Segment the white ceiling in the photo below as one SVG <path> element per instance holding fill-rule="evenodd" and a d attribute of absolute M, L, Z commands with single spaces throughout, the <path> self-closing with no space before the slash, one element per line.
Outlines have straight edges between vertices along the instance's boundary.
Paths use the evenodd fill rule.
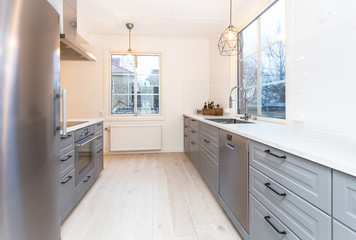
<path fill-rule="evenodd" d="M 78 24 L 83 32 L 87 34 L 126 35 L 128 34 L 125 24 L 131 21 L 135 26 L 131 33 L 134 35 L 144 35 L 174 37 L 210 37 L 215 36 L 216 32 L 221 31 L 228 20 L 229 16 L 229 0 L 78 0 L 77 4 L 78 16 Z"/>

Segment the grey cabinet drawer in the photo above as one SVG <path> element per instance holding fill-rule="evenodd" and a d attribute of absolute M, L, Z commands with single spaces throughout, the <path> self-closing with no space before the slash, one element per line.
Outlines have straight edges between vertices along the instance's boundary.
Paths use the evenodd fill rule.
<path fill-rule="evenodd" d="M 200 123 L 200 134 L 204 136 L 210 140 L 211 141 L 215 142 L 217 145 L 219 141 L 219 129 L 213 126 L 211 126 L 205 123 Z"/>
<path fill-rule="evenodd" d="M 200 165 L 201 170 L 200 171 L 203 178 L 209 187 L 216 196 L 218 192 L 218 173 L 219 171 L 217 163 L 209 157 L 209 155 L 205 153 L 207 152 L 201 151 L 201 167 Z"/>
<path fill-rule="evenodd" d="M 331 223 L 331 217 L 295 194 L 253 168 L 249 166 L 249 175 L 250 193 L 275 215 L 281 221 L 299 237 L 306 240 L 320 240 L 318 239 L 328 240 L 332 240 Z"/>
<path fill-rule="evenodd" d="M 200 122 L 198 120 L 192 119 L 190 118 L 189 126 L 193 129 L 199 132 L 200 130 Z"/>
<path fill-rule="evenodd" d="M 250 201 L 249 207 L 250 211 L 249 224 L 249 239 L 252 240 L 299 240 L 299 238 L 290 230 L 268 210 L 251 195 L 250 194 L 249 203 Z M 278 231 L 282 233 L 278 233 Z"/>
<path fill-rule="evenodd" d="M 336 240 L 355 240 L 356 238 L 356 232 L 350 229 L 341 223 L 334 219 L 333 222 L 333 239 Z"/>
<path fill-rule="evenodd" d="M 190 134 L 190 130 L 191 130 L 188 126 L 184 126 L 184 134 L 189 136 Z"/>
<path fill-rule="evenodd" d="M 200 156 L 200 152 L 199 143 L 193 139 L 190 139 L 190 144 L 189 148 L 190 150 L 190 155 L 189 155 L 191 160 L 197 169 L 199 172 L 200 170 L 200 163 L 201 161 Z"/>
<path fill-rule="evenodd" d="M 60 209 L 60 219 L 62 223 L 65 218 L 66 218 L 73 208 L 75 204 L 75 175 L 74 168 L 72 171 L 65 176 L 59 181 L 61 182 L 60 189 L 59 199 Z"/>
<path fill-rule="evenodd" d="M 197 142 L 201 141 L 200 140 L 200 136 L 198 131 L 194 129 L 190 129 L 189 135 L 191 139 L 193 139 Z"/>
<path fill-rule="evenodd" d="M 103 122 L 99 122 L 95 124 L 95 131 L 96 135 L 104 134 L 103 133 Z"/>
<path fill-rule="evenodd" d="M 256 142 L 250 141 L 249 150 L 249 162 L 252 166 L 289 189 L 295 193 L 329 214 L 331 214 L 331 169 L 314 163 L 305 159 L 292 155 L 268 146 Z M 285 156 L 285 158 L 278 158 L 278 156 Z"/>
<path fill-rule="evenodd" d="M 60 139 L 60 156 L 64 156 L 63 155 L 68 153 L 74 149 L 74 132 L 70 132 L 65 136 L 61 136 Z"/>
<path fill-rule="evenodd" d="M 200 138 L 200 142 L 201 150 L 206 152 L 216 163 L 217 164 L 219 163 L 218 159 L 219 155 L 219 146 L 213 142 L 209 139 L 201 135 Z"/>
<path fill-rule="evenodd" d="M 184 148 L 185 154 L 186 152 L 189 156 L 189 151 L 190 139 L 189 135 L 186 135 L 185 133 L 184 138 Z"/>
<path fill-rule="evenodd" d="M 101 148 L 103 145 L 103 135 L 101 134 L 102 135 L 98 135 L 95 140 L 95 148 L 98 149 L 96 148 Z"/>
<path fill-rule="evenodd" d="M 76 204 L 81 200 L 84 195 L 89 189 L 94 182 L 94 178 L 95 170 L 94 168 L 75 188 L 75 204 Z"/>
<path fill-rule="evenodd" d="M 68 153 L 60 157 L 60 176 L 61 178 L 65 175 L 69 173 L 73 168 L 74 170 L 74 158 L 75 160 L 74 154 L 74 150 L 73 150 Z"/>
<path fill-rule="evenodd" d="M 333 217 L 340 221 L 342 223 L 349 227 L 355 231 L 356 231 L 356 177 L 345 174 L 335 170 L 333 172 Z"/>
<path fill-rule="evenodd" d="M 190 122 L 190 118 L 185 116 L 184 117 L 184 125 L 189 126 Z"/>
<path fill-rule="evenodd" d="M 94 160 L 95 158 L 95 178 L 100 175 L 100 174 L 103 169 L 103 151 L 102 147 L 96 150 Z"/>

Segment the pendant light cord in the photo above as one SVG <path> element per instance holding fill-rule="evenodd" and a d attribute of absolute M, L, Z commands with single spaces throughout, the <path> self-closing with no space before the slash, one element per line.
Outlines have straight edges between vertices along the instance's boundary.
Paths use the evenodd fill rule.
<path fill-rule="evenodd" d="M 232 0 L 230 0 L 230 26 L 232 26 Z"/>
<path fill-rule="evenodd" d="M 129 50 L 131 50 L 131 29 L 129 29 Z"/>

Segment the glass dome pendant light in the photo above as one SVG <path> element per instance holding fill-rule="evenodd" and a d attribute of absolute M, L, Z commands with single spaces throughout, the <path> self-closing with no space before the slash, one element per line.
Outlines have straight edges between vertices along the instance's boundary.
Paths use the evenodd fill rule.
<path fill-rule="evenodd" d="M 121 61 L 121 66 L 126 69 L 133 72 L 137 65 L 137 57 L 134 53 L 131 48 L 131 30 L 133 29 L 134 25 L 133 23 L 126 23 L 126 26 L 129 31 L 129 48 L 126 52 Z"/>
<path fill-rule="evenodd" d="M 243 41 L 237 28 L 232 25 L 232 0 L 230 0 L 230 23 L 229 25 L 221 35 L 218 44 L 220 55 L 224 56 L 228 56 L 237 55 L 242 51 Z"/>

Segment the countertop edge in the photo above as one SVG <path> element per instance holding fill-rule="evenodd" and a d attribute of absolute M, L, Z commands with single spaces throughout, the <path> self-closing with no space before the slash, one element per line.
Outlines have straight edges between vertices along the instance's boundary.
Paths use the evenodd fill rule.
<path fill-rule="evenodd" d="M 289 144 L 282 140 L 278 142 L 264 137 L 257 134 L 249 134 L 243 131 L 244 130 L 239 131 L 235 129 L 232 129 L 232 126 L 222 124 L 213 122 L 205 119 L 206 118 L 211 118 L 211 116 L 206 116 L 190 114 L 182 114 L 185 116 L 195 119 L 199 121 L 224 130 L 234 133 L 252 140 L 286 152 L 313 162 L 333 169 L 356 177 L 356 148 L 354 149 L 343 148 L 340 143 L 339 148 L 345 151 L 343 154 L 335 153 L 329 148 L 323 144 L 319 137 L 313 140 L 309 135 L 308 141 L 311 142 L 311 147 L 313 147 L 313 152 L 307 149 L 299 148 L 295 146 L 290 146 L 293 144 Z M 263 122 L 262 125 L 266 125 L 266 129 L 269 124 L 272 126 L 277 126 L 286 129 L 286 132 L 292 130 L 293 128 L 274 123 L 268 123 Z M 332 135 L 327 133 L 318 133 L 321 137 L 324 135 L 331 139 Z M 303 133 L 295 134 L 300 138 Z M 288 132 L 289 136 L 294 133 Z M 315 132 L 310 131 L 311 134 Z M 221 118 L 226 116 L 220 116 Z M 290 138 L 291 136 L 285 137 Z"/>
<path fill-rule="evenodd" d="M 104 119 L 69 119 L 66 121 L 87 121 L 87 122 L 76 125 L 69 127 L 67 127 L 67 131 L 68 133 L 71 132 L 75 131 L 82 128 L 104 121 Z M 61 133 L 62 135 L 62 130 Z"/>

